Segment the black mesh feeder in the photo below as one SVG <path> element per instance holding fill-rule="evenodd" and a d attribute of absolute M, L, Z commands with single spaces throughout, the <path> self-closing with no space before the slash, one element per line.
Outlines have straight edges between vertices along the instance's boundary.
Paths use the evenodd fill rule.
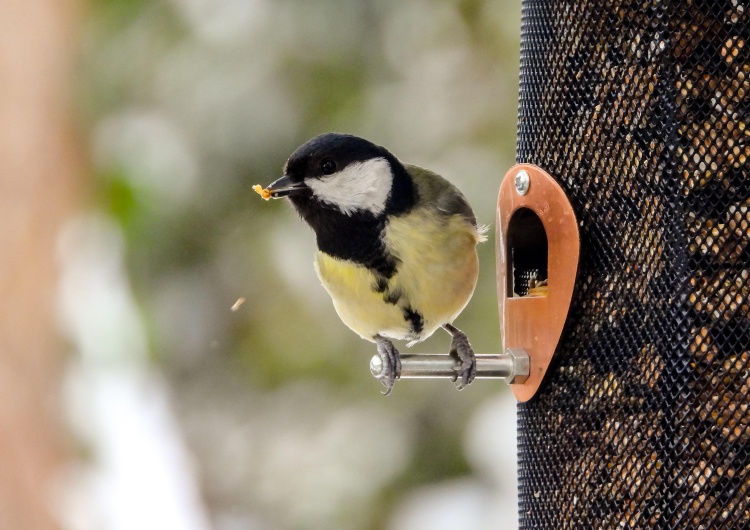
<path fill-rule="evenodd" d="M 518 404 L 520 529 L 750 529 L 750 2 L 729 1 L 524 0 L 523 5 L 517 167 L 507 174 L 515 178 L 521 168 L 532 174 L 528 194 L 534 189 L 536 174 L 550 175 L 569 203 L 577 230 L 563 239 L 580 241 L 580 257 L 558 281 L 557 235 L 534 205 L 515 203 L 498 213 L 498 274 L 504 341 L 527 340 L 550 321 L 527 325 L 519 339 L 509 308 L 524 302 L 542 304 L 568 290 L 569 310 L 548 309 L 560 319 L 556 338 L 548 340 L 542 364 L 531 346 L 529 379 L 513 385 Z M 532 383 L 536 367 L 550 363 L 531 391 L 518 393 Z M 501 186 L 520 196 L 515 181 Z M 505 215 L 507 232 L 499 225 Z"/>

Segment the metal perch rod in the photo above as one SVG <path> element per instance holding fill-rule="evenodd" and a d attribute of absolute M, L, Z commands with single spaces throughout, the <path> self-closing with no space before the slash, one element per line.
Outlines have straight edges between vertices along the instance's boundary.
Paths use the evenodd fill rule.
<path fill-rule="evenodd" d="M 529 372 L 529 358 L 524 350 L 516 349 L 509 350 L 504 354 L 476 354 L 477 379 L 503 379 L 510 383 L 521 383 L 527 379 Z M 401 368 L 399 379 L 424 378 L 454 378 L 458 372 L 460 361 L 451 355 L 443 354 L 400 354 Z M 371 371 L 376 377 L 382 370 L 381 361 L 377 355 L 371 359 L 370 365 Z"/>

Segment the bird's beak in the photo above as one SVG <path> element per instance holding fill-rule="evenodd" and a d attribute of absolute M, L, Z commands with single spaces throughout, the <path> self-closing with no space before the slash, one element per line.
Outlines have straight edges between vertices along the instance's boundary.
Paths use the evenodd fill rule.
<path fill-rule="evenodd" d="M 307 196 L 311 195 L 312 191 L 304 182 L 293 181 L 289 176 L 285 175 L 272 183 L 266 188 L 270 193 L 271 198 L 282 198 L 292 196 Z"/>

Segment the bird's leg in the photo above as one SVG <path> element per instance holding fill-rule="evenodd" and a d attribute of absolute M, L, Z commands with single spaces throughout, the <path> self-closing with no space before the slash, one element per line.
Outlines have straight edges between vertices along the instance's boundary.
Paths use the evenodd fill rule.
<path fill-rule="evenodd" d="M 461 364 L 457 373 L 453 380 L 458 390 L 461 390 L 470 384 L 476 376 L 476 358 L 467 336 L 457 328 L 451 324 L 446 324 L 442 327 L 451 334 L 453 338 L 451 344 L 450 355 L 457 358 Z"/>
<path fill-rule="evenodd" d="M 380 373 L 375 376 L 387 389 L 382 394 L 386 396 L 391 393 L 396 380 L 400 377 L 401 369 L 401 362 L 399 353 L 391 341 L 382 337 L 376 337 L 377 350 L 381 365 Z"/>

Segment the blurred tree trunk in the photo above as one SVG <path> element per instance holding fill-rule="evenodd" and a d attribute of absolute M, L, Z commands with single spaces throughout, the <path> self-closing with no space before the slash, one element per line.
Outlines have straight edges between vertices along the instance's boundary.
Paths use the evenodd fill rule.
<path fill-rule="evenodd" d="M 56 479 L 65 458 L 65 435 L 60 414 L 60 382 L 63 348 L 55 329 L 56 271 L 55 246 L 58 229 L 72 209 L 81 167 L 72 130 L 70 82 L 75 52 L 75 23 L 79 15 L 80 4 L 75 0 L 0 0 L 0 179 L 0 529 L 32 530 L 57 528 L 52 497 Z"/>

